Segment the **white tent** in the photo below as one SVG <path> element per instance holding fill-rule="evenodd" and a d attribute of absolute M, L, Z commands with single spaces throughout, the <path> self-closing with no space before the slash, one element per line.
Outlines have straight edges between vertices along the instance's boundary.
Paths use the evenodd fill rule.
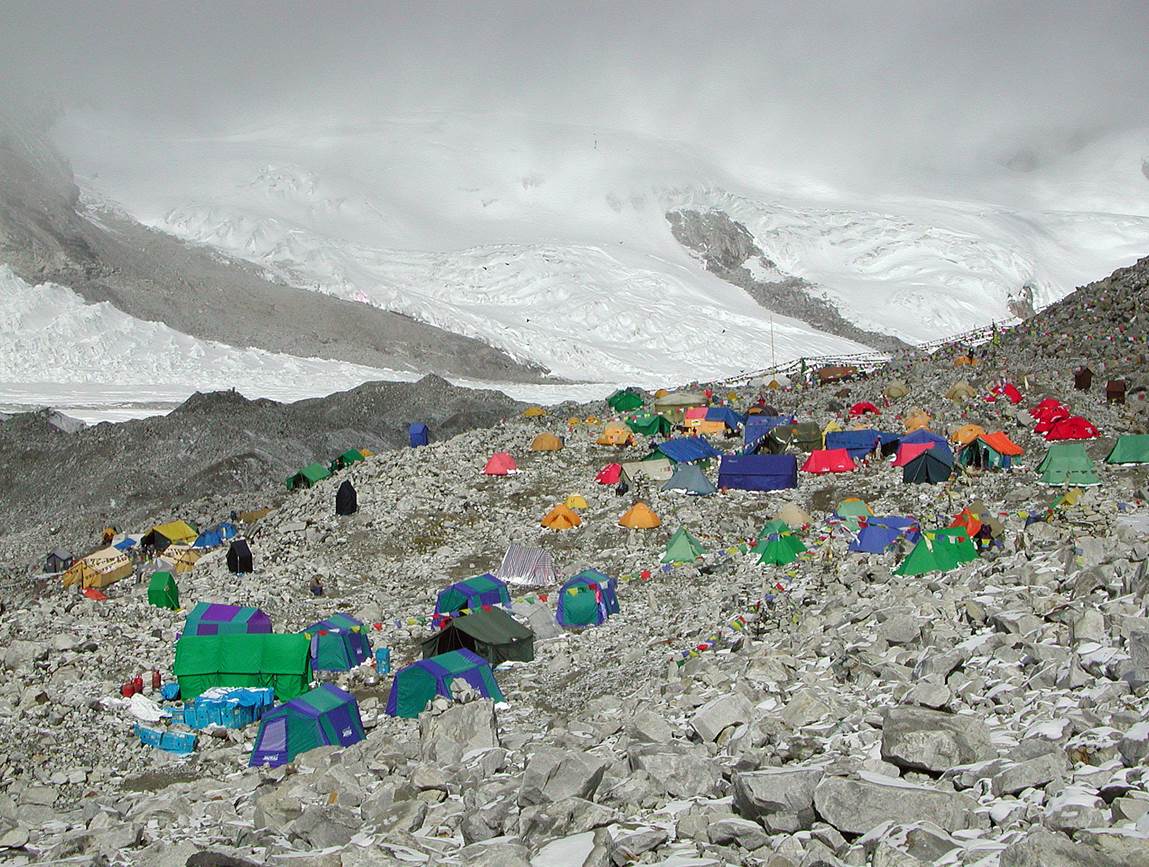
<path fill-rule="evenodd" d="M 532 548 L 512 543 L 508 548 L 500 565 L 496 571 L 496 576 L 505 583 L 536 587 L 557 583 L 558 576 L 550 553 L 540 548 Z"/>

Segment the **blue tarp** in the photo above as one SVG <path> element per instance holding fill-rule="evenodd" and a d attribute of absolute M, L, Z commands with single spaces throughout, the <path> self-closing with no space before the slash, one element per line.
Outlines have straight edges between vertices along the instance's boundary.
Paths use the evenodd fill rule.
<path fill-rule="evenodd" d="M 274 703 L 274 691 L 270 688 L 215 688 L 185 704 L 183 711 L 183 723 L 193 729 L 204 728 L 212 724 L 232 728 L 240 728 L 258 721 L 266 710 L 270 710 Z"/>
<path fill-rule="evenodd" d="M 765 491 L 793 488 L 797 488 L 797 458 L 792 455 L 752 455 L 732 456 L 723 456 L 720 466 L 718 484 L 719 488 Z"/>
<path fill-rule="evenodd" d="M 418 422 L 414 422 L 409 425 L 409 443 L 411 447 L 426 446 L 429 442 L 429 430 L 426 424 Z"/>
<path fill-rule="evenodd" d="M 926 443 L 931 442 L 943 445 L 948 451 L 949 445 L 945 437 L 939 435 L 924 429 L 918 429 L 910 433 L 904 435 L 899 438 L 899 443 L 903 444 Z"/>
<path fill-rule="evenodd" d="M 712 407 L 707 409 L 706 416 L 706 421 L 721 421 L 731 430 L 736 430 L 742 426 L 745 422 L 745 416 L 736 412 L 728 407 Z"/>
<path fill-rule="evenodd" d="M 749 453 L 755 451 L 771 430 L 780 426 L 795 423 L 795 418 L 790 416 L 749 415 L 746 420 L 743 433 L 744 452 Z"/>
<path fill-rule="evenodd" d="M 118 542 L 114 543 L 112 547 L 116 548 L 117 550 L 124 551 L 129 550 L 137 544 L 137 539 L 130 537 L 125 537 L 124 539 Z"/>
<path fill-rule="evenodd" d="M 687 463 L 721 456 L 721 452 L 717 450 L 701 437 L 681 437 L 674 439 L 668 440 L 658 445 L 655 450 L 676 463 Z"/>
<path fill-rule="evenodd" d="M 853 552 L 874 553 L 882 553 L 900 537 L 904 535 L 911 543 L 915 543 L 921 537 L 915 519 L 899 516 L 875 516 L 867 519 L 867 525 L 860 530 L 856 539 L 850 543 L 849 550 Z"/>
<path fill-rule="evenodd" d="M 869 454 L 879 447 L 881 441 L 879 433 L 872 429 L 830 432 L 825 435 L 825 446 L 826 450 L 839 449 L 846 449 L 852 459 L 862 458 Z"/>
<path fill-rule="evenodd" d="M 237 528 L 229 522 L 222 522 L 200 533 L 194 542 L 192 548 L 212 548 L 221 546 L 224 542 L 229 541 L 237 535 Z"/>

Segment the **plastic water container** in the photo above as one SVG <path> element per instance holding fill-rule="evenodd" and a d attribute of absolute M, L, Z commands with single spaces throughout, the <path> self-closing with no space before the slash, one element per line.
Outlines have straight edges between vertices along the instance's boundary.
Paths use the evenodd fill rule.
<path fill-rule="evenodd" d="M 389 648 L 377 648 L 375 654 L 375 666 L 377 674 L 385 675 L 390 673 L 391 669 L 391 652 Z"/>

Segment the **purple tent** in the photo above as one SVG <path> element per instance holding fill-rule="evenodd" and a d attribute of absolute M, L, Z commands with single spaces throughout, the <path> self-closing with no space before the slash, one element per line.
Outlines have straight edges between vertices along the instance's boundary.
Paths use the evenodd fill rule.
<path fill-rule="evenodd" d="M 396 673 L 389 695 L 386 709 L 387 715 L 416 718 L 437 695 L 452 699 L 451 684 L 454 679 L 461 679 L 484 696 L 498 702 L 506 700 L 496 682 L 489 664 L 481 657 L 467 649 L 460 649 L 415 662 L 401 669 Z"/>
<path fill-rule="evenodd" d="M 271 618 L 262 610 L 252 607 L 243 607 L 221 604 L 200 602 L 196 605 L 186 618 L 182 634 L 194 636 L 205 635 L 249 634 L 272 633 Z"/>

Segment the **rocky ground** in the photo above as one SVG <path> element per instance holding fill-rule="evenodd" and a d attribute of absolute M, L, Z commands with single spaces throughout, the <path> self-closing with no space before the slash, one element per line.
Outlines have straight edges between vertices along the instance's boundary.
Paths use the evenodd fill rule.
<path fill-rule="evenodd" d="M 1149 865 L 1149 507 L 1149 470 L 1101 465 L 1114 435 L 1146 430 L 1145 402 L 1108 406 L 1101 391 L 1074 392 L 1070 369 L 1081 360 L 1106 373 L 1138 371 L 1147 333 L 1139 314 L 1149 260 L 1092 286 L 989 347 L 975 368 L 954 368 L 957 346 L 924 358 L 907 353 L 862 382 L 767 395 L 773 404 L 824 424 L 856 400 L 883 402 L 883 388 L 895 377 L 908 383 L 911 393 L 885 407 L 879 425 L 890 430 L 915 406 L 930 410 L 936 432 L 971 421 L 1006 432 L 1027 451 L 1022 470 L 965 474 L 943 486 L 904 486 L 898 471 L 877 460 L 846 476 L 801 478 L 797 491 L 690 498 L 647 488 L 621 496 L 594 483 L 595 471 L 621 453 L 594 444 L 592 427 L 565 425 L 570 407 L 530 421 L 508 406 L 503 420 L 418 449 L 389 450 L 311 489 L 290 494 L 250 535 L 257 574 L 236 581 L 215 553 L 178 578 L 185 608 L 199 600 L 258 605 L 271 615 L 277 631 L 296 630 L 338 609 L 360 616 L 400 665 L 414 658 L 438 589 L 449 580 L 495 568 L 510 541 L 544 546 L 564 576 L 588 565 L 620 577 L 621 614 L 600 628 L 538 639 L 535 661 L 497 669 L 507 704 L 441 702 L 416 722 L 382 714 L 389 682 L 364 669 L 339 679 L 358 696 L 369 737 L 351 749 L 314 751 L 275 771 L 245 768 L 255 729 L 202 738 L 197 752 L 183 760 L 138 745 L 116 684 L 147 668 L 169 672 L 182 614 L 149 607 L 143 586 L 121 581 L 101 603 L 25 577 L 11 589 L 0 623 L 6 673 L 0 684 L 0 845 L 10 863 L 271 864 L 690 865 Z M 951 572 L 908 578 L 893 574 L 900 556 L 852 554 L 826 514 L 845 496 L 862 496 L 878 514 L 910 514 L 935 527 L 976 499 L 1005 524 L 1003 546 Z M 1105 438 L 1087 444 L 1103 483 L 1069 507 L 1048 508 L 1064 492 L 1039 486 L 1033 471 L 1045 450 L 1025 410 L 1050 393 L 1099 425 Z M 787 501 L 811 511 L 810 553 L 789 567 L 763 567 L 736 549 Z M 1021 407 L 941 397 L 961 377 L 984 392 L 1003 376 L 1023 387 Z M 665 571 L 659 565 L 666 540 L 681 525 L 709 548 L 703 561 Z M 579 529 L 552 534 L 537 523 L 549 508 L 575 492 L 588 500 Z M 663 518 L 656 530 L 626 531 L 616 519 L 639 496 Z M 361 509 L 349 519 L 334 516 L 334 491 L 344 477 L 355 482 Z M 504 479 L 481 475 L 486 458 L 497 449 L 515 454 L 522 472 Z M 531 454 L 527 446 L 542 429 L 566 434 L 565 449 Z M 537 624 L 541 602 L 525 593 L 515 610 Z M 328 595 L 313 599 L 305 588 L 318 573 Z M 757 398 L 759 383 L 737 387 L 740 403 Z M 608 415 L 601 404 L 577 412 Z"/>

